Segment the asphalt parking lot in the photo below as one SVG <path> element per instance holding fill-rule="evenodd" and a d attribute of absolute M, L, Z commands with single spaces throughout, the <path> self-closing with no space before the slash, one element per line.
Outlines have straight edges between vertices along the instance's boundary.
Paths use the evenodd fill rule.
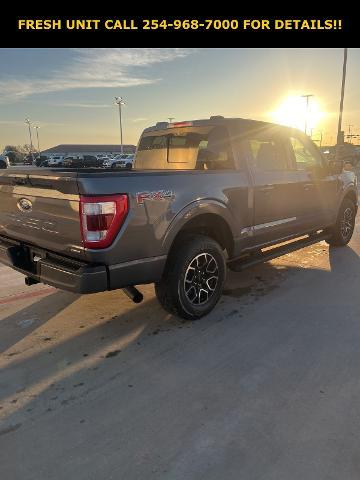
<path fill-rule="evenodd" d="M 5 480 L 176 479 L 252 479 L 281 480 L 360 479 L 359 428 L 360 303 L 359 298 L 360 270 L 360 226 L 359 222 L 349 247 L 331 249 L 323 242 L 241 273 L 230 272 L 225 293 L 217 309 L 207 317 L 196 322 L 184 323 L 164 312 L 155 300 L 152 286 L 140 287 L 146 299 L 137 306 L 119 291 L 79 297 L 44 285 L 25 286 L 21 275 L 0 265 L 0 417 L 0 478 Z"/>

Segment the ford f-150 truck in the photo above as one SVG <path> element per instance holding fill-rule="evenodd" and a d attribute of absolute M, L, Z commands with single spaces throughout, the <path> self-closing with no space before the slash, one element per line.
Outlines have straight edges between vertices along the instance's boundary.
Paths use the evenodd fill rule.
<path fill-rule="evenodd" d="M 157 297 L 165 309 L 186 319 L 197 319 L 211 311 L 221 295 L 226 275 L 226 266 L 239 269 L 324 239 L 331 245 L 345 245 L 351 240 L 357 209 L 357 187 L 355 173 L 343 170 L 341 162 L 327 163 L 314 143 L 300 131 L 268 123 L 242 119 L 229 119 L 218 116 L 209 119 L 171 123 L 163 122 L 144 130 L 137 147 L 134 169 L 130 171 L 107 171 L 96 169 L 7 169 L 0 173 L 0 261 L 26 275 L 26 284 L 42 282 L 62 289 L 80 293 L 93 293 L 107 290 L 122 289 L 135 301 L 141 301 L 141 294 L 134 286 L 154 282 Z"/>

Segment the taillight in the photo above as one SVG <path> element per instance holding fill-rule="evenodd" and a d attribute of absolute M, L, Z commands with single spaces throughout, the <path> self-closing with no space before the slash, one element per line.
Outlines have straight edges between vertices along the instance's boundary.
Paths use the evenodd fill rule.
<path fill-rule="evenodd" d="M 128 197 L 124 193 L 119 195 L 97 196 L 90 197 L 86 196 L 80 196 L 80 220 L 83 243 L 85 248 L 99 249 L 108 247 L 113 241 L 124 221 L 128 211 Z"/>

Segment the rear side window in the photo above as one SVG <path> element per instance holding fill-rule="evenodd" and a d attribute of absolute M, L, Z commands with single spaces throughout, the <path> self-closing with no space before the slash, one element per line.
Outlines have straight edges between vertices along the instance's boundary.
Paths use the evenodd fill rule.
<path fill-rule="evenodd" d="M 283 140 L 281 137 L 275 138 L 268 138 L 260 136 L 257 138 L 251 138 L 248 140 L 252 166 L 257 170 L 267 171 L 289 170 L 289 161 L 287 151 Z"/>
<path fill-rule="evenodd" d="M 150 150 L 166 148 L 167 146 L 167 138 L 164 134 L 163 136 L 149 136 L 141 138 L 140 143 L 138 149 L 139 151 L 146 150 Z"/>

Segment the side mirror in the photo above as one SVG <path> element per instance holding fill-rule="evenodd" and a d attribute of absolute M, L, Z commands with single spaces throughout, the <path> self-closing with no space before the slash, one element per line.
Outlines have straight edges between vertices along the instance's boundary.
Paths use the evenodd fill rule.
<path fill-rule="evenodd" d="M 347 161 L 345 161 L 344 164 L 344 170 L 347 171 L 354 171 L 354 168 L 352 163 Z"/>

